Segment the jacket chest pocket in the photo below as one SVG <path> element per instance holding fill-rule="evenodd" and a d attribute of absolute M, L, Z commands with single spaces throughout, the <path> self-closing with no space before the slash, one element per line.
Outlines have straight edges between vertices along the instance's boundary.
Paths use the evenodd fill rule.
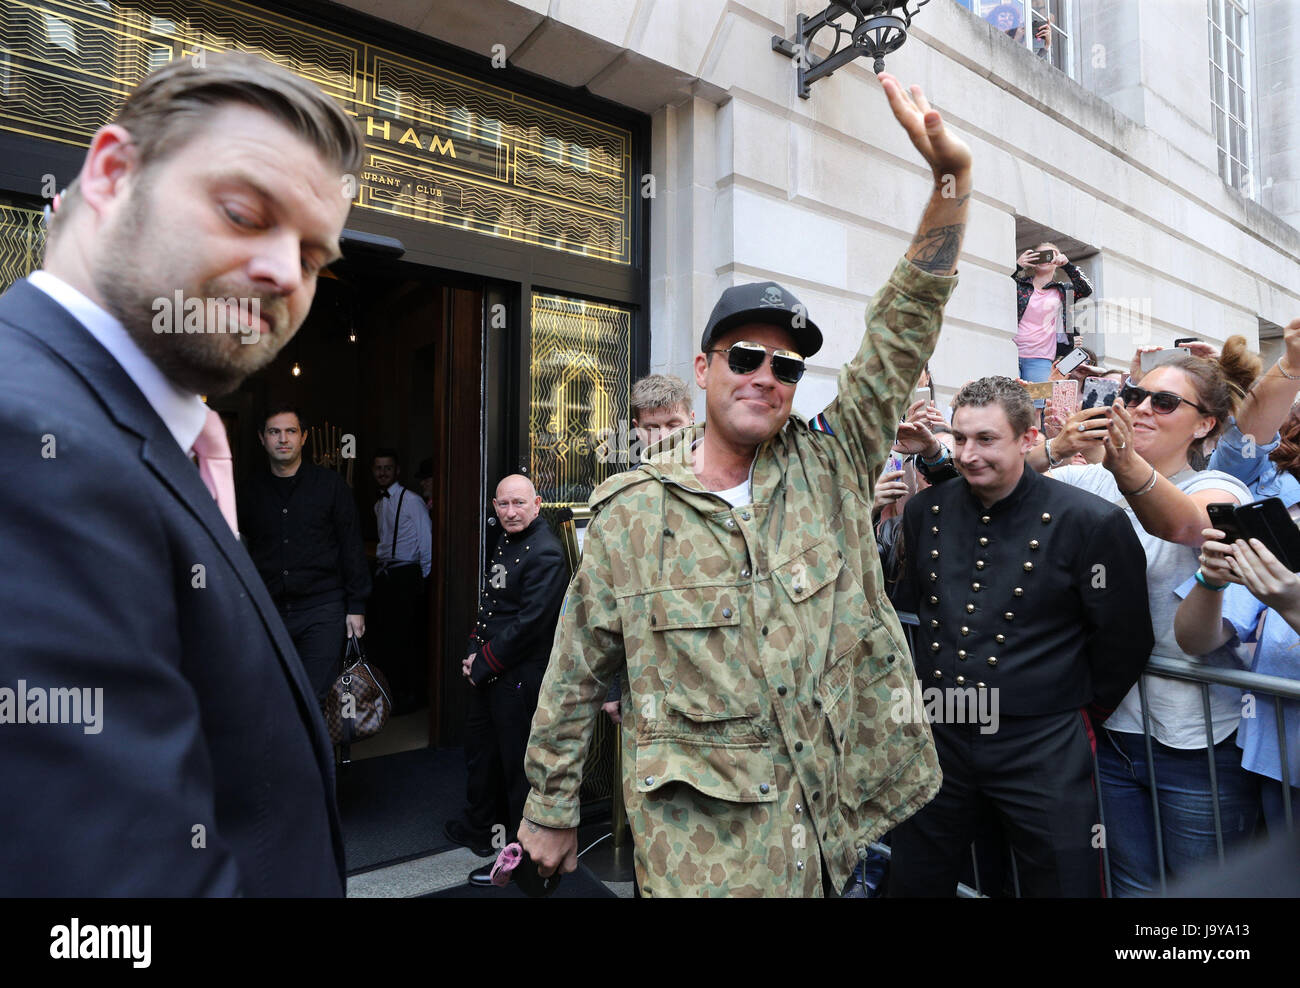
<path fill-rule="evenodd" d="M 630 666 L 654 662 L 667 691 L 662 710 L 647 712 L 651 720 L 680 715 L 700 723 L 756 716 L 759 712 L 758 687 L 747 657 L 750 650 L 741 639 L 741 603 L 739 591 L 735 586 L 703 586 L 653 591 L 638 595 L 625 603 L 635 612 L 636 621 L 644 630 L 643 640 L 651 646 L 649 656 L 629 656 Z"/>
<path fill-rule="evenodd" d="M 824 656 L 827 667 L 858 645 L 879 620 L 870 607 L 859 582 L 840 554 L 830 543 L 824 541 L 804 549 L 773 567 L 773 577 L 784 589 L 802 626 L 809 656 Z"/>

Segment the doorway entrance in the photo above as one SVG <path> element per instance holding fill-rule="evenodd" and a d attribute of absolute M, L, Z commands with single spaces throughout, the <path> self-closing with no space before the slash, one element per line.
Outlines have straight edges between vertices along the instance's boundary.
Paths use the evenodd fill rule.
<path fill-rule="evenodd" d="M 312 309 L 299 332 L 270 366 L 231 395 L 210 402 L 228 423 L 238 483 L 267 464 L 257 436 L 265 410 L 283 401 L 299 408 L 305 437 L 304 459 L 337 470 L 352 490 L 368 556 L 373 560 L 378 539 L 375 504 L 380 492 L 370 468 L 376 449 L 395 448 L 400 460 L 399 482 L 427 504 L 432 530 L 430 574 L 425 583 L 413 674 L 420 687 L 412 715 L 395 719 L 376 738 L 353 747 L 352 757 L 446 743 L 459 737 L 463 720 L 459 663 L 475 613 L 484 516 L 483 407 L 489 396 L 483 373 L 484 281 L 386 257 L 372 257 L 358 252 L 337 263 L 319 283 Z M 371 652 L 370 657 L 382 671 L 392 657 Z M 385 636 L 370 625 L 366 636 L 380 642 Z"/>

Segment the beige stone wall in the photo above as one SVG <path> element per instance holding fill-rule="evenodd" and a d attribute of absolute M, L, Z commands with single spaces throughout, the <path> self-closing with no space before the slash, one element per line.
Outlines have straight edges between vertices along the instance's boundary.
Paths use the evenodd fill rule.
<path fill-rule="evenodd" d="M 486 55 L 503 43 L 513 65 L 642 110 L 652 115 L 653 173 L 651 279 L 652 369 L 687 375 L 708 312 L 723 287 L 748 280 L 777 279 L 801 297 L 828 338 L 796 400 L 798 412 L 811 416 L 834 394 L 834 374 L 861 339 L 863 306 L 907 246 L 931 184 L 928 171 L 895 124 L 868 63 L 860 59 L 813 86 L 811 101 L 796 97 L 793 63 L 770 49 L 772 34 L 791 35 L 796 9 L 814 14 L 821 0 L 478 0 L 474 3 L 350 0 L 348 4 Z M 1176 0 L 1083 0 L 1076 43 L 1086 68 L 1077 84 L 948 0 L 933 0 L 918 14 L 910 40 L 887 64 L 906 83 L 918 82 L 976 153 L 975 199 L 956 291 L 933 365 L 944 392 L 982 373 L 1015 373 L 1015 294 L 1011 278 L 1017 216 L 1041 223 L 1098 249 L 1098 285 L 1106 299 L 1134 299 L 1151 314 L 1150 341 L 1160 344 L 1186 334 L 1219 341 L 1238 331 L 1255 340 L 1260 317 L 1282 326 L 1300 312 L 1300 234 L 1258 204 L 1225 187 L 1218 175 L 1211 136 L 1204 3 Z M 1139 339 L 1113 334 L 1106 338 L 1107 354 L 1121 359 Z M 1093 66 L 1095 44 L 1104 45 L 1105 65 Z"/>

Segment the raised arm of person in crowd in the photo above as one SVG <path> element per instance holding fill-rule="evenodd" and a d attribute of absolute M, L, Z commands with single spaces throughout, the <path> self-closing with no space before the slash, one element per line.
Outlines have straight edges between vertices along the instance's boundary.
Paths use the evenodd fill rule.
<path fill-rule="evenodd" d="M 1054 263 L 1065 272 L 1071 283 L 1076 301 L 1091 296 L 1093 292 L 1093 286 L 1081 269 L 1058 250 L 1054 259 Z"/>
<path fill-rule="evenodd" d="M 1026 464 L 1041 473 L 1068 464 L 1077 452 L 1088 456 L 1104 445 L 1109 433 L 1110 409 L 1106 407 L 1097 407 L 1078 411 L 1067 417 L 1058 432 L 1046 441 L 1034 447 L 1026 456 Z"/>
<path fill-rule="evenodd" d="M 840 443 L 868 487 L 879 475 L 909 394 L 935 347 L 941 326 L 943 307 L 956 284 L 955 272 L 963 238 L 971 188 L 971 154 L 964 141 L 947 131 L 940 114 L 932 109 L 918 85 L 906 91 L 894 76 L 881 72 L 880 79 L 892 111 L 931 171 L 932 190 L 916 234 L 906 254 L 868 305 L 865 332 L 857 354 L 840 372 L 836 398 L 819 417 Z"/>
<path fill-rule="evenodd" d="M 1268 443 L 1279 431 L 1300 391 L 1300 319 L 1294 319 L 1284 329 L 1285 350 L 1278 360 L 1265 374 L 1258 378 L 1243 400 L 1236 417 L 1237 430 L 1243 437 L 1251 436 L 1257 446 Z M 1239 473 L 1226 465 L 1217 467 L 1240 477 Z M 1259 465 L 1253 464 L 1256 474 L 1265 457 L 1250 457 L 1259 460 Z"/>
<path fill-rule="evenodd" d="M 917 467 L 928 482 L 932 484 L 955 478 L 957 474 L 949 449 L 938 437 L 933 430 L 947 425 L 942 414 L 931 401 L 915 401 L 907 410 L 905 419 L 898 427 L 893 449 L 899 452 L 917 456 Z"/>
<path fill-rule="evenodd" d="M 1232 638 L 1233 628 L 1223 617 L 1224 595 L 1221 588 L 1225 584 L 1242 581 L 1232 570 L 1232 546 L 1223 542 L 1226 533 L 1208 527 L 1202 533 L 1204 540 L 1201 550 L 1199 575 L 1212 586 L 1208 587 L 1198 579 L 1177 610 L 1174 624 L 1175 636 L 1179 647 L 1190 656 L 1205 655 L 1228 642 Z"/>
<path fill-rule="evenodd" d="M 1234 620 L 1224 615 L 1224 601 L 1223 584 L 1241 584 L 1260 604 L 1273 610 L 1296 632 L 1300 634 L 1300 576 L 1289 569 L 1266 547 L 1256 539 L 1225 544 L 1223 531 L 1207 529 L 1203 533 L 1206 540 L 1202 546 L 1200 574 L 1205 582 L 1198 580 L 1180 605 L 1175 620 L 1175 632 L 1179 647 L 1191 655 L 1203 655 L 1230 641 L 1235 631 L 1240 639 L 1253 628 L 1234 627 Z"/>

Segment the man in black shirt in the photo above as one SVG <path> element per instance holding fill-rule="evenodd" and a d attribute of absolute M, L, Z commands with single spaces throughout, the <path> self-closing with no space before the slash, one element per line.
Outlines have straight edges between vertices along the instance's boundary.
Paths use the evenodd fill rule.
<path fill-rule="evenodd" d="M 336 676 L 346 637 L 361 636 L 365 630 L 365 604 L 372 588 L 352 492 L 336 471 L 303 462 L 303 432 L 299 415 L 291 405 L 271 408 L 259 437 L 269 457 L 269 470 L 255 470 L 237 499 L 241 536 L 291 635 L 317 697 L 324 701 Z"/>
<path fill-rule="evenodd" d="M 903 515 L 903 576 L 896 595 L 898 606 L 918 614 L 915 692 L 893 697 L 892 717 L 929 719 L 944 779 L 937 798 L 893 831 L 891 896 L 952 896 L 982 808 L 992 806 L 1012 842 L 1023 895 L 1091 898 L 1100 894 L 1100 840 L 1093 777 L 1093 718 L 1104 719 L 1136 681 L 1153 645 L 1143 549 L 1123 511 L 1098 497 L 1040 475 L 1023 463 L 1036 438 L 1033 403 L 1025 389 L 1006 377 L 991 377 L 965 384 L 954 402 L 952 459 L 959 475 L 914 495 Z"/>

